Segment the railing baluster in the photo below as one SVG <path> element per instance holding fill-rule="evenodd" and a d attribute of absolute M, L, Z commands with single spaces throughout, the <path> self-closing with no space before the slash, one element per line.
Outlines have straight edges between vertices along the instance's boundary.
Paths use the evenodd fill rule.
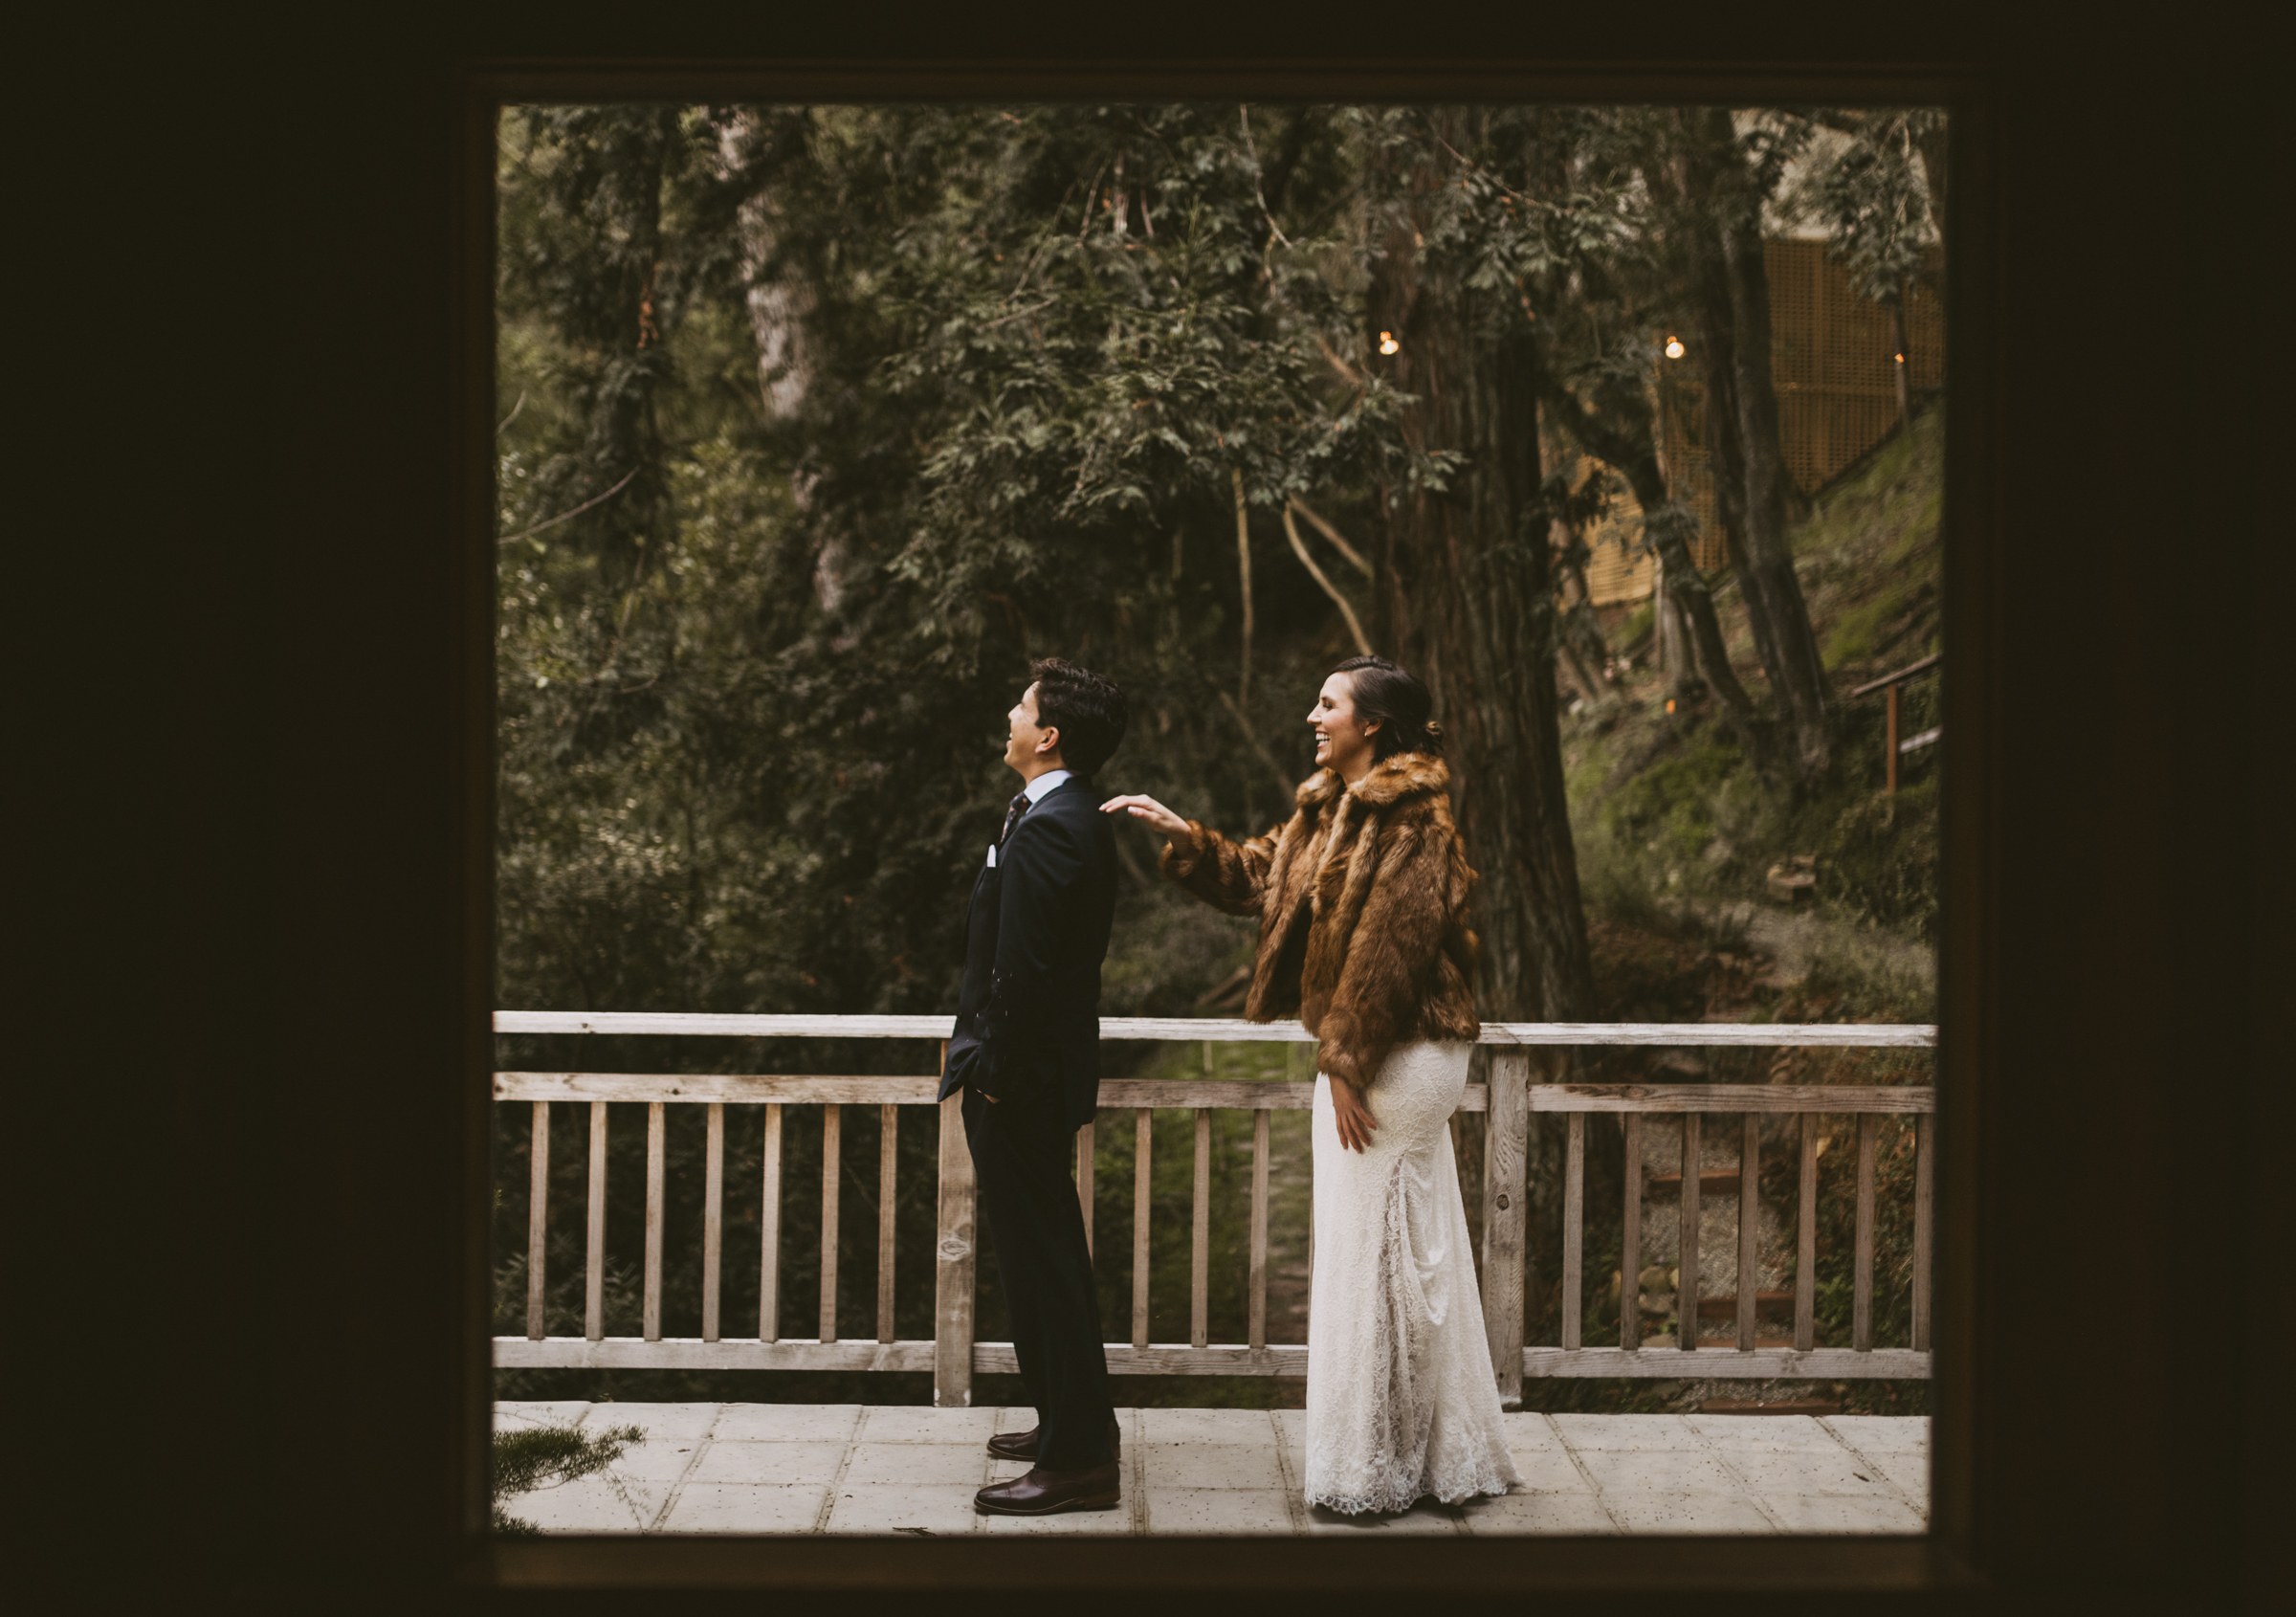
<path fill-rule="evenodd" d="M 546 1334 L 546 1217 L 548 1174 L 550 1104 L 547 1100 L 534 1102 L 530 1151 L 530 1196 L 527 1278 L 527 1336 L 530 1340 L 544 1340 Z"/>
<path fill-rule="evenodd" d="M 1699 1256 L 1702 1137 L 1702 1115 L 1696 1112 L 1683 1113 L 1681 1185 L 1678 1244 L 1679 1257 L 1676 1296 L 1678 1346 L 1685 1350 L 1694 1349 L 1698 1344 Z"/>
<path fill-rule="evenodd" d="M 1819 1115 L 1804 1112 L 1799 1116 L 1800 1148 L 1799 1188 L 1794 1343 L 1797 1351 L 1812 1351 L 1815 1346 L 1814 1302 L 1816 1269 L 1815 1261 Z"/>
<path fill-rule="evenodd" d="M 839 1209 L 841 1149 L 841 1104 L 830 1103 L 824 1106 L 822 1174 L 821 1252 L 819 1287 L 819 1340 L 828 1344 L 837 1340 L 837 1274 L 839 1251 Z"/>
<path fill-rule="evenodd" d="M 1152 1110 L 1144 1107 L 1136 1110 L 1135 1195 L 1134 1199 L 1132 1338 L 1135 1348 L 1144 1349 L 1148 1346 L 1151 1207 L 1152 1190 L 1151 1170 Z"/>
<path fill-rule="evenodd" d="M 1201 1348 L 1208 1344 L 1208 1240 L 1209 1236 L 1211 1110 L 1198 1107 L 1195 1114 L 1194 1196 L 1190 1287 L 1190 1345 Z"/>
<path fill-rule="evenodd" d="M 1934 1114 L 1924 1113 L 1914 1119 L 1916 1157 L 1912 1245 L 1910 1347 L 1916 1351 L 1929 1351 L 1931 1331 L 1931 1274 L 1934 1185 Z"/>
<path fill-rule="evenodd" d="M 1094 1199 L 1093 1181 L 1094 1160 L 1094 1123 L 1089 1120 L 1076 1131 L 1076 1186 L 1088 1252 L 1088 1260 L 1094 1254 Z"/>
<path fill-rule="evenodd" d="M 935 1405 L 940 1407 L 964 1407 L 970 1405 L 975 1327 L 977 1185 L 962 1119 L 963 1093 L 960 1091 L 939 1103 L 938 1230 L 937 1239 L 935 1346 Z M 941 1067 L 945 1071 L 947 1052 L 945 1040 L 940 1047 Z"/>
<path fill-rule="evenodd" d="M 648 1133 L 643 1279 L 643 1334 L 646 1340 L 658 1341 L 661 1336 L 660 1313 L 662 1282 L 663 1200 L 664 1196 L 666 1108 L 662 1101 L 648 1102 Z"/>
<path fill-rule="evenodd" d="M 597 1101 L 590 1105 L 590 1133 L 585 1243 L 585 1339 L 594 1341 L 604 1340 L 603 1302 L 607 1113 L 607 1102 Z"/>
<path fill-rule="evenodd" d="M 779 1250 L 782 1194 L 783 1104 L 767 1103 L 764 1108 L 764 1134 L 762 1149 L 759 1340 L 771 1342 L 779 1340 Z"/>
<path fill-rule="evenodd" d="M 1756 1345 L 1756 1284 L 1759 1222 L 1758 1183 L 1760 1147 L 1760 1116 L 1749 1113 L 1742 1119 L 1738 1245 L 1736 1317 L 1737 1346 L 1740 1351 L 1754 1351 Z"/>
<path fill-rule="evenodd" d="M 1874 1246 L 1874 1169 L 1878 1114 L 1863 1113 L 1858 1116 L 1857 1134 L 1858 1145 L 1852 1338 L 1853 1350 L 1869 1352 L 1872 1347 L 1872 1279 Z"/>
<path fill-rule="evenodd" d="M 1248 1345 L 1255 1350 L 1267 1346 L 1267 1276 L 1270 1111 L 1263 1107 L 1254 1111 L 1252 1177 L 1250 1194 Z"/>
<path fill-rule="evenodd" d="M 1638 1352 L 1641 1345 L 1640 1274 L 1643 1169 L 1640 1113 L 1629 1112 L 1623 1115 L 1623 1226 L 1621 1262 L 1621 1348 Z"/>
<path fill-rule="evenodd" d="M 702 1297 L 702 1340 L 714 1342 L 720 1340 L 720 1315 L 722 1265 L 722 1206 L 724 1138 L 724 1108 L 721 1102 L 708 1103 L 705 1166 Z"/>
<path fill-rule="evenodd" d="M 887 1103 L 880 1108 L 881 1119 L 877 1275 L 877 1339 L 881 1344 L 894 1342 L 895 1230 L 898 1106 Z"/>
<path fill-rule="evenodd" d="M 1584 1171 L 1584 1113 L 1573 1112 L 1567 1116 L 1565 1180 L 1563 1210 L 1561 1315 L 1560 1321 L 1561 1347 L 1574 1351 L 1581 1346 L 1583 1271 Z"/>

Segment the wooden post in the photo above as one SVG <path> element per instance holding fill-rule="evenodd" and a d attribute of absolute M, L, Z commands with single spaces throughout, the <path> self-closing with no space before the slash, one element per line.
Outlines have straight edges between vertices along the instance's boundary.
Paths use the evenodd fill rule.
<path fill-rule="evenodd" d="M 658 1341 L 661 1337 L 660 1313 L 661 1306 L 664 1202 L 666 1107 L 662 1101 L 648 1102 L 648 1132 L 643 1274 L 643 1332 L 646 1341 Z"/>
<path fill-rule="evenodd" d="M 1894 794 L 1898 788 L 1900 755 L 1900 686 L 1891 683 L 1885 693 L 1886 716 L 1886 791 Z"/>
<path fill-rule="evenodd" d="M 769 1342 L 779 1340 L 779 1252 L 783 1132 L 783 1104 L 769 1102 L 765 1107 L 761 1215 L 761 1297 L 759 1340 Z"/>
<path fill-rule="evenodd" d="M 1813 1113 L 1799 1114 L 1799 1175 L 1795 1302 L 1795 1349 L 1805 1353 L 1815 1348 L 1814 1316 L 1817 1173 L 1819 1117 Z"/>
<path fill-rule="evenodd" d="M 1560 1320 L 1561 1346 L 1568 1351 L 1581 1347 L 1583 1272 L 1584 1165 L 1584 1112 L 1568 1113 L 1563 1213 L 1561 1316 Z"/>
<path fill-rule="evenodd" d="M 724 1109 L 722 1102 L 708 1103 L 705 1163 L 704 1224 L 702 1291 L 702 1340 L 713 1342 L 720 1340 Z"/>
<path fill-rule="evenodd" d="M 1495 1050 L 1490 1062 L 1484 1181 L 1483 1299 L 1487 1337 L 1496 1386 L 1503 1407 L 1519 1408 L 1525 1327 L 1524 1253 L 1530 1053 L 1526 1049 Z"/>
<path fill-rule="evenodd" d="M 1756 1283 L 1758 1250 L 1759 1115 L 1749 1113 L 1742 1119 L 1737 1276 L 1736 1320 L 1737 1346 L 1740 1351 L 1754 1351 L 1756 1345 Z"/>
<path fill-rule="evenodd" d="M 1132 1336 L 1135 1348 L 1145 1349 L 1149 1344 L 1149 1301 L 1151 1207 L 1152 1188 L 1151 1176 L 1152 1111 L 1144 1107 L 1136 1110 L 1135 1197 L 1134 1221 Z"/>
<path fill-rule="evenodd" d="M 1872 1113 L 1860 1113 L 1857 1123 L 1858 1157 L 1857 1169 L 1855 1242 L 1853 1287 L 1852 1349 L 1860 1352 L 1872 1350 L 1872 1277 L 1874 1248 L 1874 1194 L 1875 1146 L 1879 1115 Z"/>
<path fill-rule="evenodd" d="M 550 1102 L 534 1101 L 530 1156 L 530 1191 L 527 1280 L 527 1339 L 541 1341 L 546 1337 L 546 1222 Z"/>
<path fill-rule="evenodd" d="M 1931 1274 L 1934 1190 L 1934 1115 L 1924 1113 L 1914 1119 L 1916 1153 L 1912 1252 L 1910 1347 L 1917 1352 L 1931 1350 Z"/>
<path fill-rule="evenodd" d="M 830 1103 L 824 1105 L 822 1162 L 821 1244 L 819 1289 L 819 1340 L 826 1344 L 837 1341 L 837 1288 L 838 1276 L 842 1105 Z"/>
<path fill-rule="evenodd" d="M 1678 1346 L 1685 1351 L 1696 1349 L 1698 1335 L 1701 1142 L 1702 1118 L 1698 1112 L 1686 1112 L 1682 1118 L 1681 1189 L 1679 1207 L 1679 1263 L 1676 1293 Z"/>
<path fill-rule="evenodd" d="M 878 1241 L 877 1267 L 877 1337 L 881 1344 L 894 1342 L 895 1229 L 897 1141 L 899 1106 L 893 1104 L 881 1105 Z"/>
<path fill-rule="evenodd" d="M 1267 1274 L 1269 1170 L 1270 1111 L 1263 1107 L 1254 1111 L 1253 1153 L 1250 1204 L 1248 1307 L 1248 1345 L 1255 1350 L 1266 1346 Z"/>
<path fill-rule="evenodd" d="M 1641 1217 L 1643 1195 L 1643 1169 L 1641 1135 L 1642 1114 L 1629 1112 L 1623 1116 L 1623 1143 L 1621 1330 L 1621 1348 L 1638 1352 L 1641 1345 L 1640 1295 Z"/>
<path fill-rule="evenodd" d="M 1209 1231 L 1211 1110 L 1198 1107 L 1195 1114 L 1193 1218 L 1190 1287 L 1190 1345 L 1200 1348 L 1208 1344 L 1208 1237 Z"/>
<path fill-rule="evenodd" d="M 1076 1133 L 1076 1185 L 1089 1258 L 1094 1255 L 1094 1146 L 1095 1127 L 1093 1121 L 1086 1121 Z"/>
<path fill-rule="evenodd" d="M 960 1090 L 939 1104 L 938 1201 L 936 1257 L 935 1406 L 941 1407 L 966 1407 L 971 1402 L 975 1319 L 976 1240 L 976 1180 L 961 1113 L 963 1094 Z M 945 1073 L 946 1042 L 941 1046 L 941 1063 Z"/>
<path fill-rule="evenodd" d="M 585 1243 L 585 1339 L 594 1341 L 603 1340 L 603 1296 L 607 1120 L 606 1101 L 591 1102 Z"/>

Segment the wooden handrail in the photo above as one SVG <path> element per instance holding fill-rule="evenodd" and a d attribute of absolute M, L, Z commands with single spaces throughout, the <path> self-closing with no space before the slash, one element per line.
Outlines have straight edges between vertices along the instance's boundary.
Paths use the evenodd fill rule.
<path fill-rule="evenodd" d="M 1853 689 L 1849 694 L 1852 699 L 1896 684 L 1929 671 L 1942 663 L 1942 652 L 1921 659 L 1894 673 Z"/>
<path fill-rule="evenodd" d="M 1530 1047 L 1694 1045 L 1922 1049 L 1936 1040 L 1930 1025 L 1689 1024 L 1491 1024 L 1490 1081 L 1465 1086 L 1458 1110 L 1486 1114 L 1481 1291 L 1494 1375 L 1504 1401 L 1518 1405 L 1523 1376 L 1701 1376 L 1875 1378 L 1928 1376 L 1935 1088 L 1925 1085 L 1532 1084 Z M 940 1405 L 969 1404 L 973 1375 L 1012 1368 L 1010 1345 L 973 1340 L 976 1197 L 957 1098 L 940 1103 L 935 1337 L 926 1342 L 896 1340 L 893 1307 L 894 1184 L 899 1107 L 937 1104 L 938 1075 L 497 1072 L 495 1098 L 533 1105 L 526 1335 L 496 1340 L 496 1363 L 510 1366 L 932 1369 Z M 1188 1076 L 1103 1080 L 1101 1107 L 1136 1111 L 1134 1286 L 1130 1341 L 1108 1344 L 1112 1374 L 1303 1374 L 1305 1347 L 1267 1341 L 1269 1119 L 1313 1105 L 1312 1082 Z M 1735 1349 L 1698 1345 L 1693 1306 L 1684 1304 L 1678 1348 L 1642 1348 L 1642 1314 L 1626 1283 L 1640 1273 L 1645 1189 L 1640 1142 L 1645 1117 L 1677 1115 L 1683 1126 L 1677 1297 L 1697 1296 L 1701 1119 L 1711 1113 L 1740 1118 Z M 1149 1341 L 1150 1116 L 1178 1109 L 1194 1113 L 1188 1342 Z M 665 1109 L 679 1103 L 707 1108 L 701 1338 L 666 1339 L 661 1322 Z M 1247 1342 L 1208 1341 L 1211 1111 L 1253 1112 Z M 790 1104 L 824 1108 L 823 1218 L 817 1332 L 787 1339 L 779 1334 L 783 1112 Z M 1852 1347 L 1815 1348 L 1816 1119 L 1827 1114 L 1858 1118 Z M 547 1337 L 544 1301 L 550 1104 L 584 1104 L 590 1119 L 583 1338 Z M 604 1328 L 606 1131 L 609 1104 L 642 1104 L 648 1114 L 641 1337 L 607 1339 Z M 1793 1348 L 1758 1339 L 1754 1331 L 1761 1117 L 1799 1119 L 1800 1174 Z M 1626 1141 L 1619 1347 L 1581 1345 L 1586 1113 L 1620 1113 Z M 839 1329 L 837 1221 L 842 1108 L 862 1104 L 880 1109 L 875 1340 L 844 1338 Z M 1876 1128 L 1890 1114 L 1913 1124 L 1916 1155 L 1911 1350 L 1873 1348 Z M 759 1325 L 755 1340 L 720 1340 L 725 1106 L 760 1105 L 764 1115 Z M 1526 1141 L 1534 1112 L 1565 1115 L 1561 1346 L 1525 1344 Z M 499 1012 L 498 1031 L 835 1037 L 937 1037 L 949 1019 Z M 1211 1042 L 1305 1042 L 1298 1023 L 1110 1018 L 1104 1038 L 1197 1039 Z M 1091 1136 L 1080 1130 L 1077 1178 L 1090 1230 Z"/>

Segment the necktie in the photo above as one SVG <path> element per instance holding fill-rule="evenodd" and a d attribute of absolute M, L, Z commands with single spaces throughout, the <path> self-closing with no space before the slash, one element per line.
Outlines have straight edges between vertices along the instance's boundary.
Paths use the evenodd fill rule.
<path fill-rule="evenodd" d="M 1029 797 L 1025 789 L 1014 796 L 1010 803 L 998 841 L 1000 847 L 1007 839 L 1018 821 L 1029 808 Z"/>

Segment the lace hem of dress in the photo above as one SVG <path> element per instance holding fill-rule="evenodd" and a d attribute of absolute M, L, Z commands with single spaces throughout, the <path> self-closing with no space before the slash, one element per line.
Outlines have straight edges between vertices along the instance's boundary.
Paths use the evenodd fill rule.
<path fill-rule="evenodd" d="M 1455 1505 L 1473 1497 L 1506 1495 L 1511 1490 L 1511 1480 L 1494 1472 L 1473 1481 L 1453 1483 L 1423 1479 L 1416 1483 L 1398 1483 L 1380 1486 L 1365 1495 L 1320 1495 L 1311 1492 L 1306 1495 L 1307 1504 L 1348 1515 L 1405 1512 L 1423 1498 L 1431 1497 L 1446 1505 Z"/>

